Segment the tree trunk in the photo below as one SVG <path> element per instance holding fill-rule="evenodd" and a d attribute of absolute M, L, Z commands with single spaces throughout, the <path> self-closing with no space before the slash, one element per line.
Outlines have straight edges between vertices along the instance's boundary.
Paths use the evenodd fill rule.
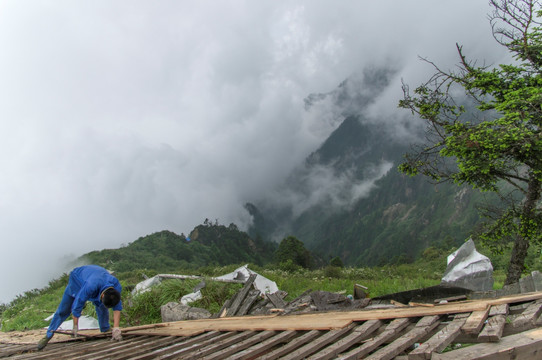
<path fill-rule="evenodd" d="M 531 223 L 535 217 L 536 206 L 541 194 L 541 183 L 532 173 L 529 178 L 527 193 L 521 212 L 522 216 L 520 220 L 520 228 L 515 240 L 508 269 L 507 277 L 505 281 L 505 285 L 512 284 L 519 281 L 525 268 L 525 261 L 530 243 L 528 236 Z"/>
<path fill-rule="evenodd" d="M 525 268 L 525 261 L 527 254 L 528 249 L 530 244 L 528 240 L 523 237 L 522 235 L 518 234 L 515 241 L 510 260 L 506 279 L 504 284 L 507 285 L 519 282 L 519 280 Z"/>

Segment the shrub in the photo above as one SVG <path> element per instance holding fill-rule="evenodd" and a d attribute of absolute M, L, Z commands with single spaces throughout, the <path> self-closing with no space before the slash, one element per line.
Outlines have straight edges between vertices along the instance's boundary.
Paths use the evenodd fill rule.
<path fill-rule="evenodd" d="M 341 268 L 336 266 L 329 265 L 325 267 L 324 271 L 324 275 L 329 278 L 342 278 L 342 270 Z"/>

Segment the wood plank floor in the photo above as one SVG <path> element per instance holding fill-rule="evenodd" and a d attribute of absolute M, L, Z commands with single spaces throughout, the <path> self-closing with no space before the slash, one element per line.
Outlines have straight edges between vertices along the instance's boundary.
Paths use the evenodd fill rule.
<path fill-rule="evenodd" d="M 34 345 L 0 344 L 0 358 L 12 360 L 19 359 L 140 359 L 356 359 L 360 358 L 377 359 L 429 359 L 441 357 L 445 359 L 489 359 L 510 349 L 509 354 L 519 354 L 527 359 L 541 358 L 542 350 L 542 325 L 540 317 L 542 310 L 542 292 L 489 300 L 468 301 L 452 304 L 346 312 L 319 313 L 294 316 L 252 316 L 178 322 L 123 329 L 124 341 L 114 342 L 106 338 L 89 338 L 63 343 L 52 343 L 39 353 Z M 477 344 L 464 349 L 459 349 L 443 352 L 446 347 L 456 342 Z M 508 313 L 509 305 L 514 305 L 515 313 Z"/>

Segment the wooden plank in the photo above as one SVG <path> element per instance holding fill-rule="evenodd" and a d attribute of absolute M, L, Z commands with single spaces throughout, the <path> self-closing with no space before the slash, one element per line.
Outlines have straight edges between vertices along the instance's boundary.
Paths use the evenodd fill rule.
<path fill-rule="evenodd" d="M 465 323 L 462 328 L 462 330 L 464 333 L 469 335 L 478 334 L 483 327 L 484 323 L 488 316 L 490 308 L 488 306 L 485 310 L 475 311 L 468 317 Z"/>
<path fill-rule="evenodd" d="M 190 338 L 186 338 L 178 337 L 178 342 L 174 344 L 167 346 L 161 348 L 153 351 L 146 354 L 141 354 L 137 356 L 132 358 L 131 360 L 142 360 L 159 359 L 163 355 L 170 353 L 177 354 L 184 349 L 194 346 L 204 344 L 205 342 L 216 341 L 220 340 L 220 337 L 228 337 L 234 335 L 231 333 L 225 333 L 221 334 L 216 331 L 211 331 L 206 333 L 196 336 Z"/>
<path fill-rule="evenodd" d="M 271 338 L 261 342 L 257 345 L 237 353 L 227 358 L 229 360 L 241 360 L 252 359 L 279 344 L 288 342 L 292 338 L 298 333 L 295 331 L 284 331 L 277 333 L 279 334 Z"/>
<path fill-rule="evenodd" d="M 454 296 L 443 298 L 435 299 L 433 303 L 438 304 L 442 302 L 449 302 L 465 300 L 467 299 L 466 295 L 457 295 L 459 296 Z"/>
<path fill-rule="evenodd" d="M 171 336 L 169 337 L 157 338 L 153 337 L 137 344 L 130 344 L 121 348 L 111 349 L 109 348 L 98 351 L 94 351 L 90 356 L 78 356 L 78 359 L 91 360 L 101 360 L 110 356 L 113 352 L 116 360 L 132 359 L 133 357 L 143 353 L 147 353 L 158 348 L 162 348 L 163 347 L 179 341 L 178 337 Z"/>
<path fill-rule="evenodd" d="M 388 325 L 382 333 L 367 341 L 363 345 L 348 352 L 339 356 L 341 360 L 349 360 L 358 359 L 363 357 L 371 352 L 377 348 L 382 344 L 393 339 L 394 336 L 410 324 L 410 319 L 405 318 L 394 320 Z"/>
<path fill-rule="evenodd" d="M 255 274 L 251 274 L 249 278 L 246 282 L 242 289 L 238 292 L 230 307 L 226 312 L 226 316 L 235 316 L 239 308 L 245 299 L 249 291 L 250 291 L 255 280 L 257 275 Z"/>
<path fill-rule="evenodd" d="M 444 328 L 435 334 L 429 339 L 408 354 L 408 360 L 431 359 L 432 352 L 440 352 L 454 340 L 460 333 L 462 327 L 466 320 L 467 319 L 459 317 L 455 319 Z"/>
<path fill-rule="evenodd" d="M 497 305 L 491 306 L 489 314 L 490 317 L 498 315 L 508 315 L 509 311 L 509 305 L 507 304 L 500 304 L 502 305 Z"/>
<path fill-rule="evenodd" d="M 524 327 L 528 325 L 534 325 L 536 320 L 540 315 L 542 311 L 542 300 L 538 300 L 528 306 L 521 314 L 517 315 L 515 319 L 512 321 L 511 326 L 514 328 L 520 328 Z"/>
<path fill-rule="evenodd" d="M 342 329 L 329 331 L 314 341 L 294 351 L 286 356 L 281 358 L 283 360 L 292 360 L 303 359 L 317 351 L 328 344 L 334 341 L 338 338 L 351 331 L 357 324 L 353 323 L 348 326 Z"/>
<path fill-rule="evenodd" d="M 538 360 L 542 358 L 542 329 L 535 329 L 518 334 L 504 337 L 497 343 L 486 343 L 478 344 L 444 353 L 442 354 L 434 353 L 432 359 L 437 360 L 454 360 L 461 359 L 484 360 L 518 359 L 527 360 Z"/>
<path fill-rule="evenodd" d="M 190 344 L 183 344 L 180 347 L 173 349 L 170 348 L 160 356 L 151 359 L 166 360 L 184 358 L 188 356 L 199 349 L 201 349 L 213 344 L 223 342 L 233 337 L 238 334 L 235 332 L 227 332 L 225 333 L 220 333 L 215 336 L 202 341 L 197 341 Z M 199 339 L 199 335 L 197 338 Z"/>
<path fill-rule="evenodd" d="M 497 342 L 501 339 L 506 321 L 506 315 L 496 315 L 489 318 L 487 323 L 484 327 L 482 331 L 478 336 L 478 341 L 491 342 Z"/>
<path fill-rule="evenodd" d="M 502 304 L 510 302 L 528 301 L 534 299 L 542 298 L 542 292 L 525 295 L 519 295 L 498 299 L 491 299 L 451 303 L 427 307 L 412 307 L 388 309 L 380 309 L 325 313 L 313 313 L 285 316 L 257 316 L 235 317 L 215 319 L 206 319 L 168 323 L 168 327 L 160 327 L 143 331 L 131 330 L 126 333 L 146 335 L 161 335 L 192 336 L 207 331 L 215 330 L 222 331 L 237 331 L 252 330 L 256 331 L 269 330 L 326 330 L 342 328 L 353 321 L 379 320 L 399 318 L 418 317 L 470 312 L 475 311 L 488 311 L 489 306 Z"/>
<path fill-rule="evenodd" d="M 272 360 L 288 354 L 291 352 L 316 338 L 322 334 L 322 332 L 317 330 L 312 330 L 301 336 L 292 340 L 285 345 L 269 353 L 263 355 L 258 358 L 264 360 Z"/>
<path fill-rule="evenodd" d="M 222 360 L 228 356 L 239 352 L 255 344 L 263 341 L 276 334 L 276 331 L 262 331 L 254 336 L 242 341 L 229 346 L 222 350 L 213 353 L 202 358 L 206 360 Z"/>
<path fill-rule="evenodd" d="M 232 336 L 226 339 L 219 341 L 212 341 L 212 343 L 204 347 L 200 347 L 184 354 L 183 353 L 182 359 L 201 359 L 204 357 L 212 354 L 227 347 L 231 346 L 236 343 L 240 342 L 257 334 L 257 332 L 253 331 L 243 331 Z"/>
<path fill-rule="evenodd" d="M 260 292 L 259 290 L 255 290 L 251 292 L 250 292 L 246 299 L 243 303 L 239 309 L 236 314 L 238 316 L 246 315 L 256 300 L 259 298 Z"/>
<path fill-rule="evenodd" d="M 332 345 L 326 348 L 310 357 L 306 358 L 309 360 L 326 360 L 330 359 L 334 357 L 338 354 L 346 350 L 352 346 L 368 338 L 378 329 L 383 325 L 383 322 L 379 320 L 370 320 L 360 325 L 359 325 L 348 335 L 336 342 Z"/>
<path fill-rule="evenodd" d="M 113 352 L 129 350 L 133 346 L 138 346 L 141 344 L 149 341 L 150 337 L 142 337 L 136 338 L 121 342 L 101 341 L 99 347 L 92 343 L 86 344 L 84 343 L 77 347 L 81 355 L 77 357 L 83 359 L 86 358 L 98 358 L 103 359 L 105 354 Z M 39 353 L 35 354 L 32 358 L 37 359 L 63 359 L 72 357 L 73 347 L 66 343 L 66 346 L 60 347 L 51 352 L 51 349 L 47 347 Z"/>
<path fill-rule="evenodd" d="M 275 308 L 284 309 L 286 304 L 285 304 L 284 300 L 275 293 L 266 293 L 265 295 L 273 305 Z"/>
<path fill-rule="evenodd" d="M 436 327 L 440 324 L 439 320 L 439 316 L 428 316 L 421 319 L 412 330 L 405 334 L 388 345 L 367 357 L 367 359 L 375 360 L 377 359 L 384 360 L 388 360 L 392 359 L 398 355 L 428 334 Z"/>

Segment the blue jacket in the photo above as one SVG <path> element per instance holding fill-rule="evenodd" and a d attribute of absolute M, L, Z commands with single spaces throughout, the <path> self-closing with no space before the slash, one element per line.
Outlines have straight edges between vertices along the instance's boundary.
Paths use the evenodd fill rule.
<path fill-rule="evenodd" d="M 103 305 L 100 300 L 100 296 L 105 289 L 112 287 L 116 289 L 120 293 L 122 289 L 118 279 L 113 276 L 105 269 L 96 265 L 88 265 L 75 268 L 70 274 L 69 281 L 66 291 L 74 298 L 71 311 L 74 317 L 80 317 L 81 313 L 86 301 L 91 301 L 97 306 Z M 117 305 L 112 309 L 118 311 L 122 310 L 122 304 L 120 301 Z"/>

